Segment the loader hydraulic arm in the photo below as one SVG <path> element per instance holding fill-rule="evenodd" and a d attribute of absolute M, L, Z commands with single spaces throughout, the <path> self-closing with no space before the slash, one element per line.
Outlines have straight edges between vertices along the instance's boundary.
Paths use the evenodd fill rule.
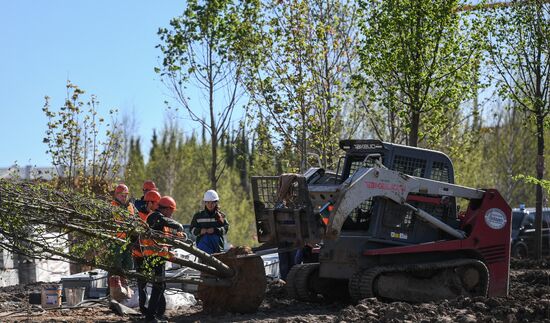
<path fill-rule="evenodd" d="M 326 239 L 338 239 L 342 226 L 349 214 L 364 201 L 373 197 L 385 197 L 399 204 L 409 207 L 419 216 L 431 224 L 459 239 L 464 238 L 463 232 L 452 228 L 429 214 L 406 203 L 407 197 L 410 193 L 424 194 L 434 196 L 449 196 L 470 199 L 482 199 L 484 191 L 453 184 L 442 182 L 406 175 L 399 172 L 383 168 L 373 167 L 375 168 L 359 168 L 354 175 L 347 180 L 342 185 L 333 209 L 330 213 L 325 236 Z"/>

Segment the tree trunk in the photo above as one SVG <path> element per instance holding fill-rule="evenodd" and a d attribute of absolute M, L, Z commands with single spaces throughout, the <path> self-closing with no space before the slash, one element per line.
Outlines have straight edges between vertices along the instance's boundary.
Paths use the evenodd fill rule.
<path fill-rule="evenodd" d="M 210 107 L 209 105 L 210 113 L 210 117 L 211 139 L 211 153 L 212 157 L 211 164 L 210 177 L 211 185 L 211 189 L 216 190 L 217 188 L 216 171 L 217 173 L 217 146 L 218 144 L 217 131 L 215 119 L 213 99 L 213 85 L 211 82 L 210 87 Z"/>
<path fill-rule="evenodd" d="M 301 117 L 302 121 L 301 138 L 302 136 L 301 147 L 301 156 L 300 169 L 300 173 L 304 173 L 306 170 L 307 153 L 306 134 L 306 113 L 302 102 L 302 115 Z"/>
<path fill-rule="evenodd" d="M 535 230 L 535 259 L 542 259 L 542 214 L 543 194 L 541 186 L 539 182 L 536 186 L 536 207 Z M 537 163 L 536 168 L 537 178 L 540 182 L 543 179 L 544 171 L 544 117 L 540 108 L 539 107 L 538 112 L 536 119 L 537 135 Z"/>
<path fill-rule="evenodd" d="M 408 145 L 410 146 L 417 147 L 418 145 L 418 137 L 420 118 L 420 113 L 418 112 L 413 108 L 413 110 L 411 118 L 411 123 L 409 137 L 409 141 Z"/>
<path fill-rule="evenodd" d="M 210 122 L 211 142 L 211 154 L 212 156 L 210 173 L 211 189 L 217 190 L 217 181 L 216 177 L 217 167 L 217 157 L 218 135 L 218 130 L 216 124 L 214 108 L 214 81 L 212 73 L 213 66 L 212 61 L 212 48 L 209 48 L 209 65 L 208 69 L 209 101 Z"/>

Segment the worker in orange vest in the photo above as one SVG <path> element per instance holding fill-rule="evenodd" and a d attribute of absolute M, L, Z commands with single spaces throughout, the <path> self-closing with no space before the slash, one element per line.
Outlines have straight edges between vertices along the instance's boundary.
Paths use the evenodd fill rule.
<path fill-rule="evenodd" d="M 146 218 L 150 211 L 147 208 L 145 197 L 146 194 L 151 191 L 157 191 L 158 193 L 158 189 L 155 183 L 151 180 L 146 180 L 143 184 L 142 190 L 143 192 L 143 196 L 138 200 L 134 201 L 134 204 L 139 214 L 140 218 L 144 221 L 146 221 Z M 159 197 L 160 199 L 160 194 Z"/>
<path fill-rule="evenodd" d="M 122 208 L 128 211 L 128 216 L 135 216 L 135 211 L 134 207 L 129 201 L 129 190 L 127 186 L 123 184 L 120 184 L 116 186 L 114 193 L 114 200 L 110 203 L 114 206 Z M 128 270 L 133 269 L 133 265 L 131 249 L 126 247 L 124 249 L 120 244 L 116 244 L 113 248 L 113 252 L 115 255 L 115 266 L 119 267 L 123 269 Z M 116 213 L 114 216 L 114 222 L 123 222 L 126 220 L 122 214 Z M 127 235 L 123 230 L 119 230 L 121 231 L 116 232 L 116 237 L 122 239 L 126 239 Z"/>
<path fill-rule="evenodd" d="M 146 273 L 146 267 L 144 261 L 144 253 L 142 247 L 148 247 L 151 245 L 156 245 L 156 243 L 150 239 L 139 238 L 133 250 L 135 266 L 139 273 Z M 158 208 L 158 203 L 161 197 L 157 190 L 151 190 L 146 193 L 142 199 L 145 203 L 147 213 L 140 211 L 140 217 L 146 224 L 148 215 Z M 139 305 L 141 313 L 146 315 L 146 309 L 145 304 L 147 295 L 146 290 L 147 280 L 143 279 L 138 279 L 137 282 L 138 287 Z M 141 215 L 145 213 L 145 216 Z"/>
<path fill-rule="evenodd" d="M 119 184 L 115 188 L 111 205 L 118 208 L 122 208 L 125 212 L 115 212 L 113 216 L 114 223 L 122 225 L 126 221 L 128 217 L 133 217 L 135 214 L 135 210 L 133 205 L 129 200 L 129 190 L 127 186 L 123 184 Z M 126 244 L 116 243 L 112 243 L 109 248 L 113 258 L 113 267 L 119 268 L 123 270 L 129 270 L 133 269 L 132 248 Z M 113 298 L 120 301 L 122 299 L 131 297 L 131 291 L 128 286 L 127 278 L 121 275 L 112 275 L 110 272 L 108 276 L 109 293 Z M 116 230 L 115 235 L 117 238 L 125 240 L 127 239 L 127 234 L 122 227 L 120 229 Z"/>
<path fill-rule="evenodd" d="M 144 246 L 142 251 L 145 257 L 145 261 L 151 265 L 155 279 L 146 313 L 146 320 L 155 320 L 162 319 L 166 308 L 166 301 L 164 295 L 166 285 L 164 281 L 165 273 L 165 261 L 171 257 L 168 244 L 158 243 L 154 246 Z M 164 196 L 159 200 L 157 210 L 149 214 L 147 218 L 147 223 L 151 230 L 162 232 L 166 236 L 183 237 L 183 226 L 171 218 L 176 209 L 176 202 L 171 196 Z"/>
<path fill-rule="evenodd" d="M 118 184 L 115 189 L 114 192 L 114 198 L 112 202 L 110 203 L 114 206 L 118 206 L 126 209 L 131 213 L 129 214 L 134 215 L 135 211 L 134 207 L 129 201 L 129 191 L 128 187 L 124 184 Z"/>

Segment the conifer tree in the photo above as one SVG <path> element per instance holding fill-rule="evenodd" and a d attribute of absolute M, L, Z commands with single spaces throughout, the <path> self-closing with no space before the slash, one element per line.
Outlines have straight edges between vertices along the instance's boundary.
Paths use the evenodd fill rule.
<path fill-rule="evenodd" d="M 139 198 L 142 188 L 142 184 L 145 179 L 145 169 L 144 158 L 141 151 L 140 138 L 135 139 L 130 137 L 128 156 L 128 161 L 125 168 L 124 173 L 124 181 L 129 188 L 130 192 L 135 198 Z"/>

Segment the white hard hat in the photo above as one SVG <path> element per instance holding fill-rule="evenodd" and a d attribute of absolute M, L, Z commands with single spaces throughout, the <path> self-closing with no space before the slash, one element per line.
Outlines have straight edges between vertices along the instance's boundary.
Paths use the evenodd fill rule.
<path fill-rule="evenodd" d="M 209 190 L 205 192 L 203 200 L 206 202 L 217 201 L 219 201 L 219 197 L 217 192 L 214 190 Z"/>

